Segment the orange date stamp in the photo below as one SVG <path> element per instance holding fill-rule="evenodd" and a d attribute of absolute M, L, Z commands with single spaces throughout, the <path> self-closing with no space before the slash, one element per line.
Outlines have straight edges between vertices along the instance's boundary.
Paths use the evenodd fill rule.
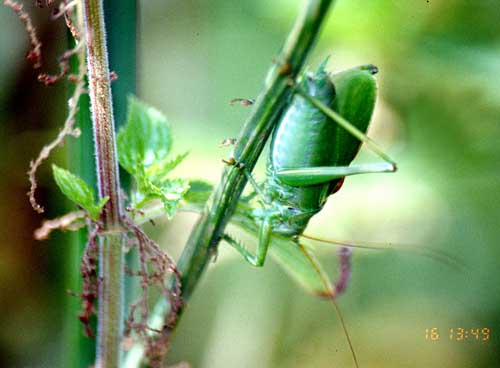
<path fill-rule="evenodd" d="M 491 335 L 491 329 L 487 327 L 478 327 L 470 328 L 460 327 L 456 327 L 444 329 L 440 329 L 436 327 L 425 328 L 425 340 L 430 341 L 441 341 L 445 340 L 457 342 L 473 341 L 482 342 L 486 342 L 490 341 Z"/>

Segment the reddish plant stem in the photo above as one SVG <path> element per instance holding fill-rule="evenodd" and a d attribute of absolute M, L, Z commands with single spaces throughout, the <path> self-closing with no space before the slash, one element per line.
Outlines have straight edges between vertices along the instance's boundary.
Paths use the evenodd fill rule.
<path fill-rule="evenodd" d="M 123 277 L 124 271 L 123 244 L 122 209 L 119 182 L 110 82 L 110 78 L 102 0 L 83 0 L 83 14 L 87 51 L 88 74 L 95 147 L 98 189 L 100 199 L 108 195 L 109 199 L 101 214 L 101 219 L 103 231 L 100 237 L 99 250 L 99 290 L 98 323 L 96 368 L 120 367 L 121 350 L 120 346 L 122 337 L 123 325 Z"/>
<path fill-rule="evenodd" d="M 94 132 L 94 138 L 96 145 L 96 156 L 99 197 L 110 196 L 106 205 L 101 218 L 106 230 L 120 225 L 122 211 L 120 197 L 115 135 L 110 82 L 110 75 L 108 61 L 102 4 L 102 0 L 84 0 L 84 21 L 86 28 L 85 33 L 86 37 L 89 86 Z"/>

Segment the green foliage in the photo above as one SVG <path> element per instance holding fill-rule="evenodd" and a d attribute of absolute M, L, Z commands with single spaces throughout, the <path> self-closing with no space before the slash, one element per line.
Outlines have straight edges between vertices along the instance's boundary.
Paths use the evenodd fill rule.
<path fill-rule="evenodd" d="M 145 104 L 134 97 L 129 97 L 128 103 L 128 116 L 126 125 L 119 132 L 117 138 L 118 157 L 121 166 L 132 175 L 137 185 L 133 192 L 132 205 L 136 208 L 141 208 L 149 201 L 155 199 L 161 200 L 169 219 L 174 215 L 177 205 L 189 188 L 188 181 L 179 178 L 174 179 L 168 178 L 168 174 L 186 157 L 187 153 L 182 154 L 172 159 L 169 156 L 172 144 L 171 130 L 166 118 L 161 112 L 154 108 Z"/>
<path fill-rule="evenodd" d="M 58 187 L 66 197 L 87 211 L 89 215 L 93 220 L 97 220 L 102 209 L 110 197 L 104 197 L 96 203 L 95 200 L 95 192 L 88 184 L 79 177 L 64 169 L 60 168 L 56 165 L 52 165 L 54 178 Z"/>
<path fill-rule="evenodd" d="M 172 141 L 170 127 L 164 115 L 156 109 L 147 105 L 133 97 L 129 97 L 127 123 L 120 131 L 117 138 L 120 164 L 132 175 L 136 175 L 143 167 L 147 168 L 164 160 L 170 152 Z"/>

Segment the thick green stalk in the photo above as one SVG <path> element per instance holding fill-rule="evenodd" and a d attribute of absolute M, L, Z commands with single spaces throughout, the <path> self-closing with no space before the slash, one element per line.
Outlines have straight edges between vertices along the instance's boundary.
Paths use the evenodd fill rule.
<path fill-rule="evenodd" d="M 98 190 L 100 198 L 109 197 L 100 218 L 103 227 L 99 244 L 99 292 L 98 325 L 96 367 L 100 368 L 109 367 L 118 367 L 120 363 L 121 351 L 120 346 L 123 327 L 123 238 L 121 222 L 122 214 L 116 148 L 110 81 L 102 0 L 83 0 L 83 14 L 87 51 L 87 63 L 95 148 Z"/>
<path fill-rule="evenodd" d="M 251 113 L 241 131 L 234 153 L 236 161 L 247 169 L 252 170 L 255 165 L 260 154 L 292 91 L 290 79 L 295 77 L 301 70 L 306 58 L 318 35 L 322 23 L 333 0 L 310 0 L 303 11 L 298 17 L 278 57 L 268 73 L 265 85 L 258 98 Z M 221 181 L 212 194 L 187 243 L 178 263 L 178 267 L 181 274 L 182 299 L 187 303 L 219 242 L 225 226 L 228 222 L 233 212 L 246 183 L 246 178 L 241 169 L 235 166 L 227 166 L 223 171 Z M 141 360 L 144 353 L 142 347 L 136 345 L 129 353 L 125 362 L 125 367 L 130 368 L 137 367 Z M 161 326 L 162 318 L 157 317 L 169 313 L 167 302 L 163 301 L 157 305 L 150 321 L 153 328 Z M 172 332 L 180 318 L 177 318 L 176 323 L 168 327 Z M 182 306 L 179 311 L 179 317 L 183 310 Z"/>

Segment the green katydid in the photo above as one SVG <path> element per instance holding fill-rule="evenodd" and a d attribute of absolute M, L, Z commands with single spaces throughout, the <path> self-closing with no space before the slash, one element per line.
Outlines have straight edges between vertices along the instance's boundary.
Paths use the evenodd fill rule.
<path fill-rule="evenodd" d="M 297 86 L 297 91 L 273 133 L 267 167 L 267 178 L 263 187 L 259 186 L 248 172 L 243 169 L 245 174 L 263 203 L 263 208 L 254 210 L 251 215 L 259 225 L 258 240 L 256 255 L 251 254 L 247 249 L 226 234 L 223 238 L 240 253 L 252 266 L 261 267 L 264 263 L 272 234 L 292 238 L 302 234 L 312 216 L 321 211 L 328 197 L 340 189 L 345 176 L 367 173 L 395 172 L 396 167 L 392 160 L 382 154 L 388 163 L 369 164 L 349 166 L 359 150 L 362 142 L 374 143 L 365 135 L 375 105 L 376 95 L 376 83 L 373 76 L 377 71 L 376 67 L 369 65 L 352 69 L 330 76 L 325 70 L 326 61 L 320 65 L 315 74 L 306 75 Z M 375 146 L 376 152 L 383 152 Z"/>

